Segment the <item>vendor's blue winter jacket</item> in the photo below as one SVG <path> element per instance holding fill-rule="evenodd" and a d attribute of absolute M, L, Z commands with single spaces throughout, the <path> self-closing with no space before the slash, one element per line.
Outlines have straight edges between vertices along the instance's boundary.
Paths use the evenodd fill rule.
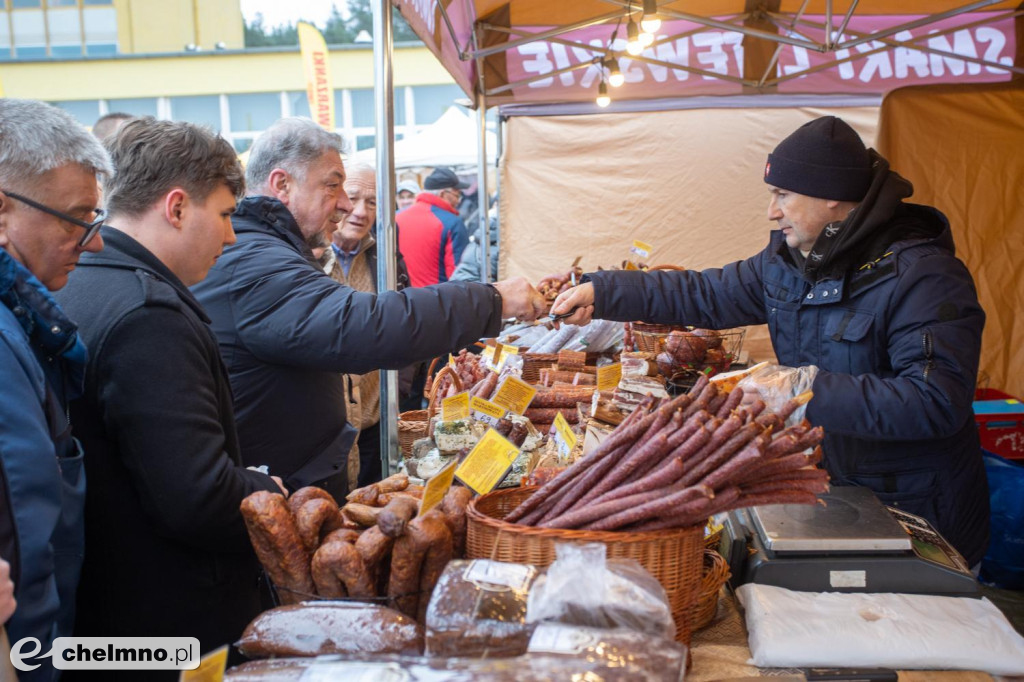
<path fill-rule="evenodd" d="M 768 248 L 749 259 L 702 272 L 600 272 L 589 275 L 595 286 L 595 318 L 686 324 L 715 329 L 767 323 L 779 363 L 789 366 L 818 365 L 807 419 L 825 428 L 824 463 L 836 485 L 867 485 L 886 503 L 927 518 L 973 564 L 981 559 L 988 541 L 988 493 L 972 406 L 984 318 L 970 273 L 956 256 L 947 220 L 934 208 L 904 203 L 913 189 L 876 153 L 874 181 L 865 200 L 841 223 L 828 225 L 806 261 L 786 245 L 780 231 L 773 231 Z"/>
<path fill-rule="evenodd" d="M 377 368 L 394 369 L 452 351 L 498 331 L 501 323 L 501 297 L 493 287 L 466 282 L 374 294 L 358 292 L 333 280 L 316 264 L 289 210 L 276 199 L 259 196 L 243 199 L 232 219 L 239 242 L 226 250 L 205 280 L 192 289 L 206 310 L 230 376 L 243 462 L 247 465 L 268 465 L 271 474 L 282 476 L 290 487 L 300 487 L 342 473 L 356 432 L 346 421 L 341 373 L 363 373 Z"/>
<path fill-rule="evenodd" d="M 71 435 L 66 403 L 81 392 L 86 354 L 75 325 L 68 320 L 41 283 L 5 251 L 0 249 L 0 413 L 0 554 L 10 564 L 18 607 L 6 625 L 11 645 L 28 636 L 41 641 L 40 653 L 49 653 L 54 637 L 70 635 L 83 548 L 82 512 L 85 482 L 80 447 Z M 54 680 L 55 672 L 48 658 L 28 658 L 25 664 L 41 666 L 30 672 L 18 672 L 21 680 Z M 28 644 L 21 651 L 30 652 L 34 647 Z"/>

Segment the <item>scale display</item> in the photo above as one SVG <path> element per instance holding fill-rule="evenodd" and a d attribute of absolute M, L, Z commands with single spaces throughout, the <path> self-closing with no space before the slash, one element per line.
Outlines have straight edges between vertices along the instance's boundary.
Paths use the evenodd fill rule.
<path fill-rule="evenodd" d="M 836 487 L 822 497 L 826 505 L 768 505 L 730 513 L 726 520 L 721 552 L 728 558 L 735 585 L 750 582 L 773 585 L 800 591 L 889 592 L 978 596 L 979 587 L 977 581 L 960 555 L 925 519 L 882 504 L 869 489 L 857 487 Z"/>

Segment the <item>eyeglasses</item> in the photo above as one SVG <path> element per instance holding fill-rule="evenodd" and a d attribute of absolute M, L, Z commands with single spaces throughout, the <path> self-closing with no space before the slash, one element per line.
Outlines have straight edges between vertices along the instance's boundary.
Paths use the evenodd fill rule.
<path fill-rule="evenodd" d="M 94 209 L 97 217 L 91 222 L 86 222 L 23 196 L 9 191 L 4 191 L 5 195 L 36 209 L 82 228 L 86 231 L 78 243 L 79 247 L 84 247 L 96 236 L 103 224 L 107 213 L 101 209 Z"/>

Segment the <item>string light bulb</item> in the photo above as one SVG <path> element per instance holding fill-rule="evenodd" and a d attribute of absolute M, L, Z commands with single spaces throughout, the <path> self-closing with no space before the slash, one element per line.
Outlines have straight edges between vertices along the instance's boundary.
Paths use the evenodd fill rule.
<path fill-rule="evenodd" d="M 644 32 L 652 35 L 658 31 L 661 27 L 662 22 L 660 18 L 657 14 L 657 0 L 643 0 L 643 12 L 641 22 L 641 27 Z"/>
<path fill-rule="evenodd" d="M 624 74 L 621 72 L 618 61 L 615 57 L 609 57 L 604 64 L 608 71 L 608 83 L 613 87 L 619 87 L 624 84 L 625 80 Z"/>
<path fill-rule="evenodd" d="M 639 34 L 638 39 L 642 47 L 642 49 L 648 47 L 653 44 L 655 36 L 651 33 L 641 31 Z"/>
<path fill-rule="evenodd" d="M 627 26 L 627 45 L 626 49 L 628 53 L 634 56 L 638 56 L 642 53 L 644 46 L 640 39 L 640 33 L 637 25 L 630 16 Z"/>
<path fill-rule="evenodd" d="M 596 100 L 597 105 L 602 108 L 609 106 L 611 99 L 609 95 L 608 96 L 607 86 L 604 80 L 602 79 L 599 84 L 598 93 Z"/>

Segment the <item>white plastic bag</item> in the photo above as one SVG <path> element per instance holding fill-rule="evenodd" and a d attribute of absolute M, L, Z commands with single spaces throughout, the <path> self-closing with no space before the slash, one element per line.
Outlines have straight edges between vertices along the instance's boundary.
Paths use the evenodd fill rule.
<path fill-rule="evenodd" d="M 742 379 L 737 385 L 749 395 L 754 394 L 759 395 L 766 405 L 766 411 L 779 412 L 788 401 L 810 390 L 819 370 L 817 366 L 790 367 L 777 365 L 766 365 Z M 803 420 L 806 410 L 806 403 L 797 408 L 787 421 L 787 425 L 797 424 Z"/>
<path fill-rule="evenodd" d="M 625 559 L 606 559 L 606 546 L 598 543 L 584 544 L 563 543 L 556 545 L 556 560 L 549 567 L 546 575 L 539 578 L 529 593 L 526 623 L 549 621 L 600 628 L 626 628 L 659 636 L 670 640 L 675 637 L 675 626 L 665 590 L 657 580 L 636 561 Z"/>
<path fill-rule="evenodd" d="M 772 586 L 746 584 L 737 589 L 737 595 L 744 606 L 753 664 L 762 667 L 881 667 L 897 669 L 969 670 L 1005 675 L 1024 675 L 1024 641 L 1000 611 L 988 599 L 979 599 L 902 594 L 818 593 L 798 592 Z"/>

